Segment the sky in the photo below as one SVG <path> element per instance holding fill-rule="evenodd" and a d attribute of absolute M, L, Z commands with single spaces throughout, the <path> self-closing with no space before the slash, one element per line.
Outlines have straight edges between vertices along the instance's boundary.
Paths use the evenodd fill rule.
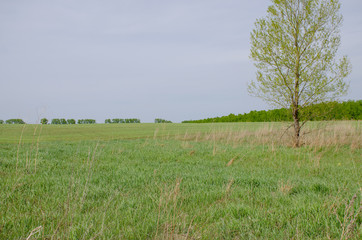
<path fill-rule="evenodd" d="M 270 0 L 248 1 L 244 0 L 81 0 L 0 0 L 0 119 L 21 118 L 28 123 L 37 123 L 43 117 L 50 119 L 54 118 L 95 119 L 100 123 L 109 118 L 139 118 L 143 122 L 153 122 L 155 118 L 161 118 L 175 122 L 249 112 L 253 110 L 271 109 L 268 104 L 248 94 L 246 85 L 255 78 L 256 69 L 249 57 L 250 51 L 250 33 L 253 29 L 255 20 L 265 16 Z M 341 0 L 344 23 L 341 30 L 342 40 L 339 53 L 350 58 L 353 68 L 352 73 L 347 79 L 350 83 L 350 91 L 344 99 L 362 99 L 362 5 L 361 0 Z"/>

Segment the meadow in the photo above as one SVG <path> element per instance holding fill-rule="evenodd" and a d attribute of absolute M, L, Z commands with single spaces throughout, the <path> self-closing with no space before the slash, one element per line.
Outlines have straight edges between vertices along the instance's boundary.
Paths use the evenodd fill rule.
<path fill-rule="evenodd" d="M 307 126 L 302 148 L 292 148 L 287 123 L 152 124 L 41 125 L 0 125 L 0 239 L 316 239 L 361 239 L 362 233 L 361 205 L 362 201 L 362 123 L 358 121 L 340 121 L 336 122 L 312 122 Z"/>

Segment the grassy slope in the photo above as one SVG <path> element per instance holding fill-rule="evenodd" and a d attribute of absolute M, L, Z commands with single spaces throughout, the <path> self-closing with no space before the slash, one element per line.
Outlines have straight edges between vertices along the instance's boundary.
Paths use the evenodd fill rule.
<path fill-rule="evenodd" d="M 0 214 L 0 239 L 16 239 L 29 237 L 32 230 L 40 226 L 39 231 L 33 232 L 35 238 L 54 238 L 86 239 L 97 237 L 101 239 L 183 239 L 187 238 L 216 239 L 260 238 L 265 239 L 312 239 L 339 238 L 352 220 L 344 217 L 360 206 L 361 194 L 362 149 L 347 145 L 323 147 L 312 146 L 295 149 L 279 145 L 248 142 L 215 140 L 215 135 L 212 141 L 188 139 L 184 132 L 216 132 L 221 129 L 234 131 L 246 129 L 256 131 L 264 125 L 255 123 L 248 125 L 241 124 L 205 125 L 159 125 L 149 124 L 133 125 L 45 126 L 38 141 L 39 128 L 34 136 L 34 126 L 26 126 L 23 136 L 24 143 L 20 145 L 10 142 L 18 142 L 21 131 L 20 126 L 1 126 L 0 163 Z M 352 238 L 357 239 L 361 233 L 361 216 L 357 215 L 355 223 L 358 230 Z M 169 134 L 183 134 L 181 139 L 165 137 Z M 352 200 L 354 204 L 349 209 L 344 206 Z M 150 138 L 131 139 L 150 135 Z M 226 165 L 233 158 L 233 164 Z M 154 138 L 155 134 L 163 137 Z"/>

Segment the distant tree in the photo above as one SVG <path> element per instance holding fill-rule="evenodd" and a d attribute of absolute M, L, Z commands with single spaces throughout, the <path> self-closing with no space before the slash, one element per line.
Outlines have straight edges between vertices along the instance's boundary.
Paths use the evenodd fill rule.
<path fill-rule="evenodd" d="M 61 124 L 61 123 L 60 119 L 52 119 L 51 122 L 51 124 L 55 124 L 56 125 Z"/>
<path fill-rule="evenodd" d="M 45 125 L 48 124 L 48 119 L 46 118 L 42 118 L 40 122 L 42 122 L 40 123 Z"/>
<path fill-rule="evenodd" d="M 96 120 L 92 119 L 79 119 L 78 122 L 78 124 L 95 124 L 96 122 Z"/>
<path fill-rule="evenodd" d="M 112 123 L 120 123 L 120 119 L 116 118 L 114 119 L 112 119 Z"/>
<path fill-rule="evenodd" d="M 105 123 L 108 124 L 112 123 L 111 119 L 105 119 Z"/>
<path fill-rule="evenodd" d="M 67 124 L 67 122 L 63 117 L 61 120 L 60 118 L 60 123 L 63 124 Z"/>
<path fill-rule="evenodd" d="M 2 120 L 0 120 L 0 124 L 4 124 L 4 121 Z"/>
<path fill-rule="evenodd" d="M 76 123 L 75 119 L 67 119 L 67 124 L 76 124 Z"/>
<path fill-rule="evenodd" d="M 163 119 L 157 118 L 153 121 L 156 123 L 172 123 L 172 121 L 165 120 Z"/>
<path fill-rule="evenodd" d="M 333 100 L 345 94 L 349 85 L 343 80 L 351 71 L 351 66 L 346 56 L 338 62 L 335 60 L 337 51 L 340 44 L 340 28 L 343 17 L 339 14 L 340 6 L 339 0 L 272 0 L 273 4 L 268 9 L 266 18 L 256 20 L 255 27 L 251 34 L 251 57 L 255 62 L 257 69 L 257 76 L 256 81 L 251 82 L 249 86 L 249 93 L 260 98 L 273 105 L 290 109 L 294 122 L 294 135 L 293 140 L 295 148 L 300 146 L 301 119 L 303 115 L 302 109 L 314 104 Z"/>
<path fill-rule="evenodd" d="M 9 119 L 4 122 L 7 124 L 25 124 L 25 122 L 21 119 Z"/>

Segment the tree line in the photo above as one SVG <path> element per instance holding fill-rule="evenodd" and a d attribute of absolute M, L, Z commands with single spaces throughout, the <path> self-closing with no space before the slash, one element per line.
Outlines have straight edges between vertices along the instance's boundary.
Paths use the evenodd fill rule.
<path fill-rule="evenodd" d="M 0 124 L 5 124 L 3 123 L 8 124 L 25 124 L 25 122 L 21 119 L 9 119 L 4 122 L 4 120 L 0 120 Z"/>
<path fill-rule="evenodd" d="M 301 110 L 301 120 L 303 121 L 307 120 L 312 121 L 335 120 L 362 120 L 362 100 L 353 101 L 351 100 L 344 102 L 330 102 L 311 105 L 302 109 Z M 279 109 L 274 109 L 266 111 L 265 110 L 257 111 L 250 111 L 249 113 L 239 114 L 238 115 L 232 114 L 226 116 L 196 120 L 189 120 L 181 122 L 183 123 L 201 123 L 224 122 L 272 122 L 289 121 L 293 121 L 293 118 L 291 114 L 291 109 L 281 108 Z"/>
<path fill-rule="evenodd" d="M 173 122 L 168 120 L 157 118 L 154 120 L 154 123 L 171 123 Z"/>
<path fill-rule="evenodd" d="M 95 124 L 96 122 L 96 120 L 92 119 L 80 119 L 76 121 L 75 119 L 67 119 L 67 120 L 63 118 L 60 119 L 56 118 L 51 120 L 50 124 L 58 125 L 73 124 Z M 40 120 L 41 124 L 48 124 L 48 119 L 44 118 Z"/>
<path fill-rule="evenodd" d="M 116 118 L 112 119 L 106 119 L 105 122 L 107 124 L 113 124 L 117 123 L 115 124 L 124 123 L 141 123 L 140 119 L 135 118 L 127 119 Z"/>

